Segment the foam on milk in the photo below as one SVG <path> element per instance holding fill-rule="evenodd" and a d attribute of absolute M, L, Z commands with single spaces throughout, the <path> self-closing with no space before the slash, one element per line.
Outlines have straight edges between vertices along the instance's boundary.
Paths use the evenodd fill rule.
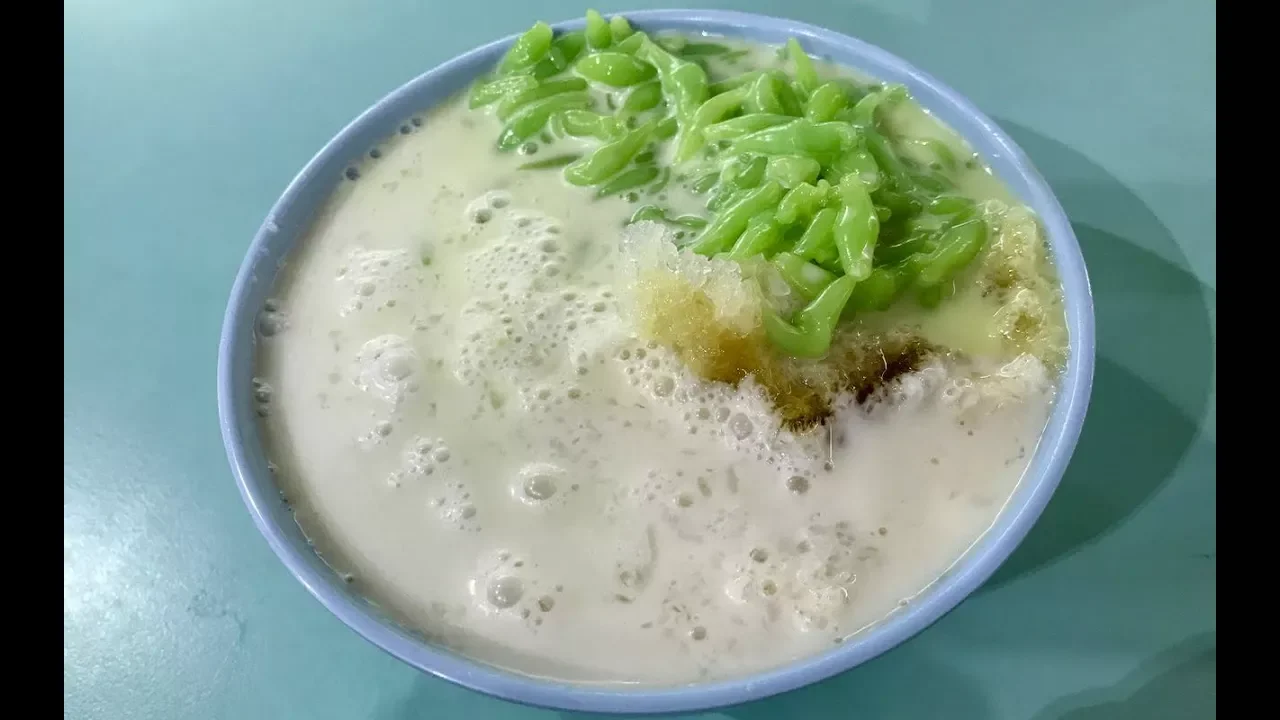
<path fill-rule="evenodd" d="M 735 387 L 700 381 L 667 350 L 635 339 L 624 314 L 626 248 L 618 240 L 627 205 L 616 199 L 589 201 L 548 174 L 515 171 L 518 159 L 492 153 L 487 128 L 476 128 L 456 102 L 388 145 L 332 201 L 285 271 L 268 323 L 259 322 L 260 376 L 252 391 L 260 402 L 272 458 L 300 523 L 329 562 L 388 612 L 431 638 L 488 662 L 568 680 L 678 683 L 761 670 L 822 649 L 883 618 L 935 580 L 988 526 L 1020 476 L 1047 412 L 1050 383 L 1043 367 L 1030 355 L 1000 366 L 941 360 L 885 389 L 868 408 L 844 399 L 833 425 L 799 437 L 782 428 L 760 389 L 748 380 Z"/>

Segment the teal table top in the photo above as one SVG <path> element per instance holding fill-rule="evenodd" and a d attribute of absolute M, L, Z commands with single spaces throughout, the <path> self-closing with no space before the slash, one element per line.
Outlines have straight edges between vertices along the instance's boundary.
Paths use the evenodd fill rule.
<path fill-rule="evenodd" d="M 291 177 L 338 129 L 384 94 L 450 56 L 533 23 L 577 16 L 585 6 L 560 0 L 466 2 L 298 0 L 67 0 L 65 7 L 64 225 L 64 717 L 80 720 L 487 718 L 533 720 L 558 714 L 501 703 L 420 674 L 366 643 L 315 602 L 276 558 L 254 527 L 235 488 L 219 437 L 214 390 L 217 337 L 233 276 L 256 229 Z M 1021 144 L 1054 188 L 1073 221 L 1091 272 L 1098 312 L 1098 363 L 1091 412 L 1072 466 L 1041 522 L 997 576 L 953 613 L 912 641 L 861 668 L 813 687 L 706 717 L 754 720 L 778 717 L 1069 720 L 1210 718 L 1216 715 L 1216 13 L 1213 1 L 859 0 L 722 0 L 709 6 L 784 15 L 861 37 L 931 72 L 978 104 Z M 604 11 L 675 5 L 639 1 L 596 4 Z"/>

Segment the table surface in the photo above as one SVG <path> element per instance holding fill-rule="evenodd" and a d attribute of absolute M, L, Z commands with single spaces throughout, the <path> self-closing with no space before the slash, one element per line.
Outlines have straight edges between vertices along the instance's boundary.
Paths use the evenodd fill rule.
<path fill-rule="evenodd" d="M 458 2 L 422 0 L 67 0 L 65 4 L 64 226 L 64 717 L 80 719 L 270 719 L 553 718 L 558 714 L 501 703 L 420 674 L 362 640 L 314 601 L 272 553 L 253 525 L 233 484 L 219 435 L 214 388 L 217 336 L 234 274 L 257 227 L 294 173 L 343 125 L 394 87 L 451 56 L 542 19 L 576 17 L 584 6 L 561 0 Z M 1216 12 L 1213 0 L 1079 1 L 795 0 L 784 7 L 762 0 L 720 1 L 711 6 L 785 15 L 861 37 L 934 74 L 982 107 L 1030 154 L 1070 214 L 1089 266 L 1098 308 L 1098 361 L 1092 405 L 1077 453 L 1056 497 L 1023 545 L 987 585 L 930 630 L 870 664 L 810 688 L 707 716 L 754 720 L 811 712 L 834 718 L 1066 719 L 1214 718 L 1216 698 Z M 603 11 L 662 5 L 597 3 Z"/>

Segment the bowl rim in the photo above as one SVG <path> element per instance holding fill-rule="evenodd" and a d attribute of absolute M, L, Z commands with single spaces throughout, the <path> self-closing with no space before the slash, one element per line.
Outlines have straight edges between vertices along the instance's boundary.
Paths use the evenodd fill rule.
<path fill-rule="evenodd" d="M 759 14 L 720 10 L 665 9 L 617 13 L 642 29 L 701 29 L 722 34 L 787 36 L 836 47 L 856 59 L 858 71 L 872 64 L 903 81 L 920 104 L 933 112 L 944 106 L 960 119 L 946 121 L 990 163 L 1006 168 L 997 174 L 1007 185 L 1017 178 L 1025 186 L 1020 198 L 1037 212 L 1054 255 L 1063 288 L 1070 350 L 1053 410 L 1030 463 L 1012 497 L 987 532 L 912 604 L 861 633 L 852 641 L 762 672 L 703 684 L 636 688 L 574 684 L 518 674 L 425 643 L 348 592 L 335 574 L 319 562 L 316 553 L 283 527 L 275 483 L 267 471 L 264 451 L 246 425 L 254 423 L 248 389 L 253 366 L 243 358 L 252 357 L 263 273 L 270 285 L 281 258 L 305 232 L 314 213 L 298 213 L 320 189 L 326 198 L 340 178 L 332 170 L 366 151 L 359 143 L 376 127 L 392 126 L 424 108 L 416 103 L 435 84 L 468 72 L 467 83 L 492 64 L 517 33 L 465 52 L 414 78 L 375 103 L 328 141 L 290 183 L 257 232 L 235 278 L 221 330 L 218 355 L 217 396 L 220 430 L 237 487 L 256 525 L 280 560 L 320 603 L 369 642 L 423 672 L 500 699 L 557 710 L 647 714 L 701 711 L 753 701 L 818 682 L 871 660 L 924 630 L 957 606 L 993 574 L 1027 534 L 1057 488 L 1076 445 L 1088 407 L 1096 351 L 1092 294 L 1082 253 L 1067 216 L 1042 176 L 1012 139 L 962 95 L 898 57 L 865 41 L 806 23 Z M 580 18 L 551 24 L 557 31 L 583 28 Z M 277 267 L 265 267 L 274 253 Z"/>

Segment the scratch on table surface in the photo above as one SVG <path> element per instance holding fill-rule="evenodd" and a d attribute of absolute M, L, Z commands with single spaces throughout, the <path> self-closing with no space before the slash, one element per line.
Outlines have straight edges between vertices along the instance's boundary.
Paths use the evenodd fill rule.
<path fill-rule="evenodd" d="M 247 623 L 238 612 L 212 597 L 207 590 L 201 590 L 191 600 L 186 609 L 193 617 L 211 619 L 228 619 L 233 622 L 237 630 L 236 639 L 234 647 L 238 647 L 243 640 L 247 630 Z"/>

